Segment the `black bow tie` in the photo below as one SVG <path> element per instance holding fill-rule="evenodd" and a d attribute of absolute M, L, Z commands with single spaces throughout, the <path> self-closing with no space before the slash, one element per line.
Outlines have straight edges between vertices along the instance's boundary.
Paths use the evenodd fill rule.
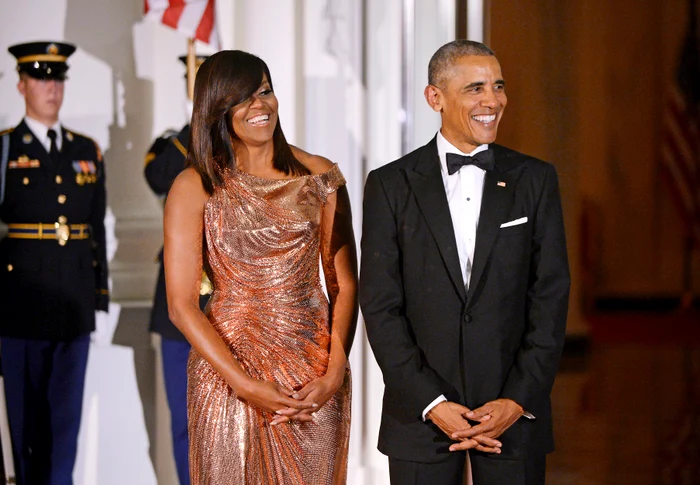
<path fill-rule="evenodd" d="M 457 172 L 462 166 L 469 165 L 474 165 L 477 167 L 486 171 L 492 171 L 494 168 L 494 160 L 493 151 L 488 149 L 478 153 L 473 156 L 468 156 L 451 153 L 447 153 L 446 157 L 448 174 L 451 175 Z"/>

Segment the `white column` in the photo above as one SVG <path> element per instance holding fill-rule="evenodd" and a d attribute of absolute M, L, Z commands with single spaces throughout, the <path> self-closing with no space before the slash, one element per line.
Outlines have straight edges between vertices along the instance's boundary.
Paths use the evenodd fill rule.
<path fill-rule="evenodd" d="M 279 101 L 279 115 L 281 124 L 288 142 L 292 144 L 301 144 L 303 140 L 304 103 L 303 74 L 302 66 L 303 58 L 303 37 L 300 27 L 303 16 L 303 0 L 245 0 L 236 3 L 234 18 L 234 48 L 243 50 L 261 57 L 267 64 L 270 70 L 276 95 Z"/>
<path fill-rule="evenodd" d="M 361 227 L 361 208 L 364 179 L 364 108 L 365 90 L 362 77 L 363 19 L 362 1 L 358 0 L 305 0 L 302 27 L 299 33 L 303 38 L 304 131 L 305 136 L 301 146 L 308 151 L 328 158 L 339 165 L 345 177 L 353 211 L 355 231 L 358 245 Z M 360 485 L 366 483 L 363 451 L 366 447 L 363 440 L 364 396 L 363 377 L 364 365 L 364 327 L 359 324 L 350 358 L 353 380 L 351 438 L 349 454 L 348 483 Z"/>
<path fill-rule="evenodd" d="M 366 148 L 367 152 L 366 163 L 367 171 L 376 168 L 399 158 L 402 154 L 402 123 L 406 115 L 402 106 L 402 14 L 403 0 L 387 0 L 380 2 L 366 2 L 366 35 L 365 39 L 367 96 L 366 97 Z M 364 339 L 365 367 L 363 388 L 364 402 L 364 459 L 367 470 L 366 485 L 384 485 L 389 483 L 388 464 L 387 458 L 376 450 L 380 422 L 384 387 L 382 376 L 368 343 Z M 361 210 L 361 204 L 356 210 Z"/>
<path fill-rule="evenodd" d="M 439 47 L 455 39 L 455 27 L 456 21 L 454 0 L 413 0 L 415 16 L 413 23 L 414 38 L 412 57 L 412 61 L 414 68 L 411 74 L 413 90 L 409 107 L 410 117 L 413 118 L 411 144 L 407 149 L 411 150 L 424 145 L 433 137 L 440 127 L 440 116 L 432 110 L 427 103 L 424 96 L 424 90 L 428 82 L 428 66 L 430 58 Z"/>
<path fill-rule="evenodd" d="M 467 35 L 468 39 L 480 42 L 484 42 L 484 17 L 485 11 L 484 0 L 467 0 Z"/>

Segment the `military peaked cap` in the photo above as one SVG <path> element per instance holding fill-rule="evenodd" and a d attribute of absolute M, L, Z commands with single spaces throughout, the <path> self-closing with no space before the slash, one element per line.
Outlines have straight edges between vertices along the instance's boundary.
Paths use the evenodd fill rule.
<path fill-rule="evenodd" d="M 20 74 L 23 72 L 34 78 L 44 80 L 65 80 L 67 71 L 69 67 L 66 62 L 68 57 L 73 54 L 76 49 L 74 45 L 59 42 L 47 41 L 41 41 L 13 45 L 7 49 L 17 60 L 17 70 Z"/>

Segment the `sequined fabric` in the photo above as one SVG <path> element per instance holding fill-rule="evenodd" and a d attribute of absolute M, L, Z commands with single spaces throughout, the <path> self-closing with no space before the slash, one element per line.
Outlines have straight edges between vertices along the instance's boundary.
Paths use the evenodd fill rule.
<path fill-rule="evenodd" d="M 339 167 L 335 165 L 326 173 L 281 180 L 264 179 L 238 171 L 230 173 L 224 186 L 215 191 L 205 207 L 205 231 L 208 260 L 215 289 L 208 310 L 209 320 L 245 370 L 254 378 L 275 381 L 297 390 L 315 378 L 325 374 L 329 356 L 329 304 L 322 290 L 319 274 L 319 237 L 322 207 L 329 194 L 345 183 Z M 190 466 L 193 485 L 258 484 L 303 485 L 344 484 L 346 479 L 350 416 L 350 374 L 348 368 L 343 386 L 315 415 L 314 422 L 270 425 L 273 415 L 243 402 L 209 364 L 193 351 L 188 364 L 188 407 L 190 446 Z"/>

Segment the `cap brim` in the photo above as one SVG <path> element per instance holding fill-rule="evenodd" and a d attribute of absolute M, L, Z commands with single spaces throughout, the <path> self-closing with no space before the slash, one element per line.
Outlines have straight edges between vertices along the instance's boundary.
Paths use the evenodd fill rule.
<path fill-rule="evenodd" d="M 64 63 L 45 62 L 39 63 L 36 62 L 32 63 L 25 63 L 17 65 L 17 71 L 20 73 L 25 73 L 31 77 L 41 80 L 58 80 L 62 81 L 66 79 L 66 74 L 69 67 Z"/>

